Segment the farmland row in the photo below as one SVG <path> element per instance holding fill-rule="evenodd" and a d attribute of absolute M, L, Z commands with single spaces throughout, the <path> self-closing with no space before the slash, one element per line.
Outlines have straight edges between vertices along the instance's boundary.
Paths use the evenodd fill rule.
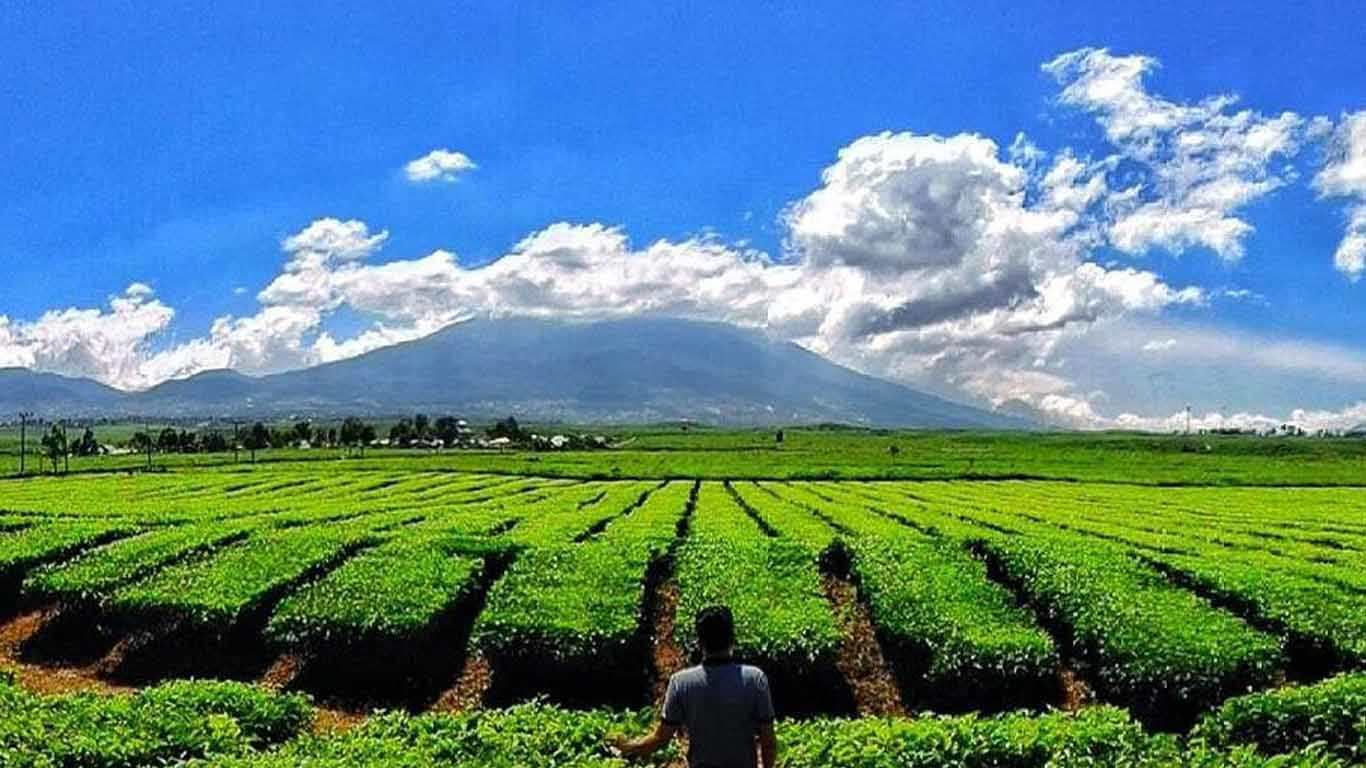
<path fill-rule="evenodd" d="M 1337 669 L 1366 667 L 1366 606 L 1363 602 L 1361 570 L 1352 560 L 1320 558 L 1302 548 L 1293 556 L 1279 549 L 1284 543 L 1274 539 L 1268 544 L 1251 536 L 1239 541 L 1212 538 L 1203 531 L 1198 519 L 1188 520 L 1183 528 L 1176 520 L 1159 529 L 1140 508 L 1103 514 L 1058 502 L 1049 504 L 994 488 L 975 499 L 956 488 L 951 499 L 939 499 L 932 488 L 917 485 L 911 505 L 919 519 L 932 519 L 948 510 L 984 524 L 1011 530 L 1024 537 L 1051 536 L 1062 530 L 1111 543 L 1173 577 L 1177 583 L 1193 589 L 1269 631 L 1284 637 L 1296 672 L 1313 676 Z M 881 493 L 894 498 L 901 489 L 890 485 Z"/>
<path fill-rule="evenodd" d="M 1027 613 L 1013 605 L 1009 593 L 989 579 L 984 565 L 964 550 L 880 515 L 858 504 L 840 503 L 805 486 L 765 484 L 760 488 L 769 498 L 755 498 L 757 506 L 774 519 L 791 518 L 804 512 L 827 521 L 842 537 L 861 596 L 868 602 L 876 629 L 901 685 L 913 702 L 938 710 L 999 709 L 1038 703 L 1046 694 L 1057 667 L 1057 654 L 1052 642 Z"/>
<path fill-rule="evenodd" d="M 1228 697 L 1272 685 L 1308 644 L 1333 659 L 1315 674 L 1362 664 L 1364 652 L 1356 549 L 1325 544 L 1332 517 L 1261 512 L 1279 522 L 1274 538 L 1256 537 L 1248 497 L 1210 513 L 1193 494 L 1148 515 L 1111 488 L 1073 498 L 1047 483 L 572 482 L 496 476 L 374 472 L 322 480 L 285 473 L 219 473 L 169 478 L 120 510 L 117 492 L 82 498 L 90 478 L 32 481 L 33 488 L 0 503 L 0 607 L 51 606 L 90 619 L 91 632 L 154 634 L 121 648 L 129 669 L 161 663 L 172 649 L 260 645 L 264 653 L 301 653 L 307 663 L 355 660 L 379 672 L 405 662 L 417 673 L 434 654 L 462 663 L 466 646 L 492 667 L 495 686 L 512 701 L 544 692 L 568 701 L 586 674 L 601 683 L 598 702 L 640 704 L 651 686 L 651 597 L 663 577 L 678 585 L 672 640 L 687 653 L 697 651 L 691 620 L 709 603 L 728 602 L 736 615 L 739 653 L 769 668 L 780 706 L 790 712 L 847 710 L 848 681 L 836 667 L 846 638 L 825 586 L 832 575 L 852 582 L 908 706 L 939 711 L 996 710 L 1061 703 L 1059 670 L 1075 668 L 1100 696 L 1160 725 L 1186 723 Z M 1332 490 L 1340 502 L 1359 504 L 1345 489 Z"/>
<path fill-rule="evenodd" d="M 474 647 L 487 658 L 506 693 L 513 694 L 521 690 L 557 691 L 566 698 L 582 697 L 585 676 L 595 680 L 596 693 L 610 696 L 618 691 L 641 692 L 648 688 L 649 645 L 644 618 L 652 583 L 674 543 L 697 488 L 693 484 L 674 482 L 644 493 L 624 514 L 593 526 L 594 534 L 565 541 L 545 541 L 545 528 L 536 532 L 542 543 L 520 554 L 504 577 L 494 587 L 474 627 Z"/>
<path fill-rule="evenodd" d="M 639 732 L 648 726 L 649 711 L 571 711 L 542 703 L 453 715 L 386 713 L 347 730 L 318 729 L 325 716 L 304 697 L 231 682 L 182 681 L 120 695 L 33 695 L 0 676 L 0 752 L 7 765 L 118 768 L 179 764 L 225 768 L 302 768 L 306 766 L 380 765 L 391 766 L 462 765 L 621 767 L 624 763 L 607 750 L 613 735 Z M 1236 698 L 1203 717 L 1187 737 L 1153 734 L 1116 707 L 1095 707 L 1075 713 L 1014 713 L 993 717 L 887 718 L 780 720 L 776 727 L 784 765 L 796 768 L 850 767 L 1009 766 L 1013 768 L 1116 765 L 1150 768 L 1177 766 L 1240 766 L 1244 768 L 1338 768 L 1360 764 L 1366 745 L 1359 723 L 1366 718 L 1366 676 L 1344 676 L 1319 684 Z M 669 747 L 662 760 L 676 760 L 676 747 Z"/>
<path fill-rule="evenodd" d="M 496 499 L 546 488 L 571 485 L 572 481 L 471 474 L 432 473 L 370 473 L 359 477 L 319 478 L 290 471 L 265 470 L 250 472 L 225 471 L 163 476 L 141 475 L 59 478 L 32 478 L 5 484 L 0 507 L 5 513 L 49 517 L 115 517 L 146 525 L 180 523 L 289 510 L 301 515 L 315 509 L 367 509 L 418 506 L 439 508 Z"/>
<path fill-rule="evenodd" d="M 1016 592 L 1052 633 L 1064 654 L 1077 664 L 1103 700 L 1125 705 L 1146 719 L 1165 724 L 1180 724 L 1229 695 L 1270 684 L 1281 666 L 1280 642 L 1170 582 L 1159 572 L 1100 540 L 1088 540 L 1053 527 L 1037 526 L 1031 531 L 1000 524 L 991 513 L 933 503 L 900 495 L 896 487 L 850 488 L 820 485 L 834 509 L 861 506 L 915 529 L 932 531 L 980 553 L 991 567 L 993 577 Z"/>
<path fill-rule="evenodd" d="M 676 640 L 682 648 L 697 649 L 694 620 L 703 608 L 720 602 L 729 605 L 735 617 L 737 654 L 761 665 L 768 671 L 776 700 L 801 703 L 813 690 L 841 700 L 833 706 L 844 710 L 852 706 L 835 669 L 842 637 L 822 587 L 818 548 L 810 540 L 787 537 L 748 513 L 725 485 L 705 482 L 699 492 L 689 537 L 679 549 L 675 573 L 680 592 L 675 629 Z"/>

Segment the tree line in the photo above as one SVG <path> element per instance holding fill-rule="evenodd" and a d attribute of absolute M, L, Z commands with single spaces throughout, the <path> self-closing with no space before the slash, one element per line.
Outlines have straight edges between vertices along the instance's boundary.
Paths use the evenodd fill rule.
<path fill-rule="evenodd" d="M 606 444 L 604 438 L 576 435 L 547 437 L 531 433 L 510 416 L 483 429 L 484 440 L 477 437 L 463 420 L 450 416 L 431 417 L 422 413 L 400 419 L 389 428 L 386 440 L 380 442 L 375 425 L 356 417 L 348 417 L 336 426 L 318 426 L 305 419 L 289 424 L 268 424 L 262 421 L 235 425 L 232 430 L 215 427 L 199 430 L 171 427 L 135 431 L 123 445 L 127 452 L 147 455 L 150 468 L 152 454 L 180 454 L 249 452 L 254 462 L 257 451 L 293 447 L 342 448 L 363 453 L 365 447 L 377 444 L 398 448 L 471 446 L 484 447 L 501 443 L 524 448 L 599 448 Z M 111 452 L 109 446 L 101 444 L 92 428 L 86 427 L 78 438 L 72 438 L 62 422 L 51 424 L 38 441 L 38 450 L 29 450 L 51 465 L 53 473 L 68 470 L 70 456 L 87 457 Z"/>
<path fill-rule="evenodd" d="M 289 425 L 271 425 L 258 421 L 230 434 L 220 429 L 211 429 L 202 433 L 169 427 L 154 435 L 140 431 L 135 433 L 129 441 L 128 447 L 141 453 L 150 450 L 162 453 L 216 453 L 239 449 L 253 451 L 301 446 L 318 447 L 360 447 L 375 441 L 377 434 L 375 427 L 358 418 L 348 417 L 337 427 L 315 427 L 310 421 L 302 420 Z"/>
<path fill-rule="evenodd" d="M 376 427 L 352 416 L 335 427 L 315 427 L 310 421 L 299 421 L 287 426 L 270 426 L 260 421 L 231 431 L 215 428 L 200 431 L 167 427 L 159 431 L 141 430 L 134 432 L 124 445 L 129 452 L 141 454 L 176 454 L 221 453 L 244 450 L 250 452 L 254 461 L 256 451 L 272 448 L 283 448 L 300 445 L 360 449 L 375 441 L 377 436 Z M 37 437 L 36 445 L 21 446 L 20 451 L 39 457 L 55 473 L 69 470 L 70 457 L 91 457 L 111 452 L 109 446 L 100 442 L 93 428 L 86 427 L 79 437 L 72 437 L 64 423 L 55 422 Z"/>

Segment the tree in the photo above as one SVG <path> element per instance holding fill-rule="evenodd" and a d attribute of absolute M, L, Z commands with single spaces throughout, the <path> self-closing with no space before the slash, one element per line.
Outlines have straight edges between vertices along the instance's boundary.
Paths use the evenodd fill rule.
<path fill-rule="evenodd" d="M 92 429 L 86 428 L 81 437 L 73 446 L 73 453 L 78 456 L 86 457 L 99 455 L 100 451 L 100 446 Z"/>
<path fill-rule="evenodd" d="M 340 440 L 343 445 L 349 446 L 354 445 L 359 442 L 362 430 L 364 426 L 360 419 L 353 417 L 348 417 L 343 422 L 340 429 Z"/>
<path fill-rule="evenodd" d="M 292 441 L 293 434 L 293 430 L 284 430 L 271 428 L 269 437 L 270 447 L 274 449 L 280 449 L 287 448 Z"/>
<path fill-rule="evenodd" d="M 329 446 L 335 446 L 338 442 L 338 432 L 336 428 L 329 428 L 327 431 L 327 442 Z"/>
<path fill-rule="evenodd" d="M 166 453 L 172 453 L 178 451 L 179 441 L 179 435 L 174 428 L 167 427 L 161 431 L 157 439 L 156 448 L 159 452 Z"/>
<path fill-rule="evenodd" d="M 187 430 L 183 430 L 179 433 L 177 450 L 182 453 L 196 453 L 199 449 L 199 440 L 196 433 Z"/>
<path fill-rule="evenodd" d="M 19 412 L 20 424 L 20 456 L 19 473 L 22 477 L 25 473 L 25 462 L 27 450 L 27 428 L 29 420 L 33 417 L 33 412 Z"/>
<path fill-rule="evenodd" d="M 415 429 L 413 423 L 404 417 L 391 427 L 388 436 L 391 443 L 396 446 L 405 447 L 409 445 L 416 437 Z"/>
<path fill-rule="evenodd" d="M 524 442 L 526 438 L 526 434 L 522 429 L 514 417 L 510 416 L 497 422 L 486 430 L 487 435 L 492 439 L 502 438 L 505 437 L 514 442 Z"/>
<path fill-rule="evenodd" d="M 456 444 L 460 438 L 460 430 L 458 420 L 453 417 L 448 416 L 444 416 L 437 419 L 434 424 L 434 429 L 435 437 L 448 446 Z"/>
<path fill-rule="evenodd" d="M 430 421 L 428 416 L 419 412 L 414 418 L 413 425 L 415 439 L 422 440 L 428 438 L 430 431 Z"/>
<path fill-rule="evenodd" d="M 312 425 L 309 421 L 299 421 L 294 424 L 293 432 L 295 442 L 312 444 L 314 437 Z"/>
<path fill-rule="evenodd" d="M 220 432 L 216 430 L 212 430 L 204 434 L 200 442 L 201 450 L 207 453 L 220 453 L 229 450 L 229 443 L 225 436 Z"/>
<path fill-rule="evenodd" d="M 358 447 L 362 456 L 364 452 L 364 446 L 374 440 L 376 435 L 375 428 L 356 417 L 348 417 L 342 424 L 339 437 L 342 444 L 348 447 Z"/>
<path fill-rule="evenodd" d="M 68 445 L 65 429 L 61 424 L 53 424 L 48 432 L 42 437 L 41 442 L 44 453 L 52 463 L 54 475 L 59 471 L 60 462 L 67 454 Z"/>
<path fill-rule="evenodd" d="M 129 447 L 137 453 L 142 453 L 148 451 L 150 447 L 155 444 L 149 434 L 143 431 L 136 431 L 129 440 Z"/>
<path fill-rule="evenodd" d="M 258 421 L 251 428 L 247 434 L 243 445 L 251 452 L 251 462 L 255 463 L 257 450 L 266 449 L 270 444 L 270 431 L 263 423 Z"/>

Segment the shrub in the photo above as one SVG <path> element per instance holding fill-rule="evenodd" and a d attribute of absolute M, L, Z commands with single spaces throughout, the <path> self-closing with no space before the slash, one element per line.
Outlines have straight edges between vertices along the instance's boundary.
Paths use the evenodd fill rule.
<path fill-rule="evenodd" d="M 1268 755 L 1294 751 L 1319 743 L 1344 759 L 1360 762 L 1366 761 L 1366 674 L 1346 674 L 1312 685 L 1296 686 L 1233 698 L 1203 717 L 1192 733 L 1192 737 L 1216 747 L 1225 748 L 1242 744 L 1255 746 L 1260 752 Z"/>
<path fill-rule="evenodd" d="M 86 693 L 46 697 L 34 696 L 10 685 L 0 685 L 0 764 L 7 766 L 80 766 L 84 768 L 137 768 L 195 757 L 249 754 L 252 749 L 270 746 L 298 735 L 312 720 L 312 710 L 306 698 L 295 695 L 279 695 L 239 683 L 181 682 L 159 686 L 136 695 L 101 695 Z"/>
<path fill-rule="evenodd" d="M 1143 719 L 1166 726 L 1188 724 L 1199 713 L 1229 697 L 1270 683 L 1282 660 L 1279 642 L 1172 584 L 1119 549 L 1073 537 L 1036 537 L 1030 539 L 993 537 L 980 545 L 1040 611 L 1052 619 L 1069 640 L 1072 652 L 1088 665 L 1099 694 L 1109 701 L 1130 706 Z"/>

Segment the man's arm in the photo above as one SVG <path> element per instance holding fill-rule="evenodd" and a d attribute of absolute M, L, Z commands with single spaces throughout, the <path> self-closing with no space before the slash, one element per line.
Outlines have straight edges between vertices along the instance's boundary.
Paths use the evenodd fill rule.
<path fill-rule="evenodd" d="M 628 740 L 623 737 L 617 740 L 614 744 L 624 757 L 637 758 L 647 757 L 665 746 L 678 732 L 678 726 L 661 721 L 656 726 L 653 732 L 647 736 L 636 740 Z"/>
<path fill-rule="evenodd" d="M 755 677 L 753 718 L 757 724 L 757 732 L 763 768 L 774 768 L 777 758 L 777 743 L 774 728 L 775 714 L 768 679 L 760 670 Z"/>
<path fill-rule="evenodd" d="M 762 768 L 774 768 L 777 758 L 777 742 L 774 729 L 774 725 L 772 721 L 760 723 L 758 737 Z"/>

